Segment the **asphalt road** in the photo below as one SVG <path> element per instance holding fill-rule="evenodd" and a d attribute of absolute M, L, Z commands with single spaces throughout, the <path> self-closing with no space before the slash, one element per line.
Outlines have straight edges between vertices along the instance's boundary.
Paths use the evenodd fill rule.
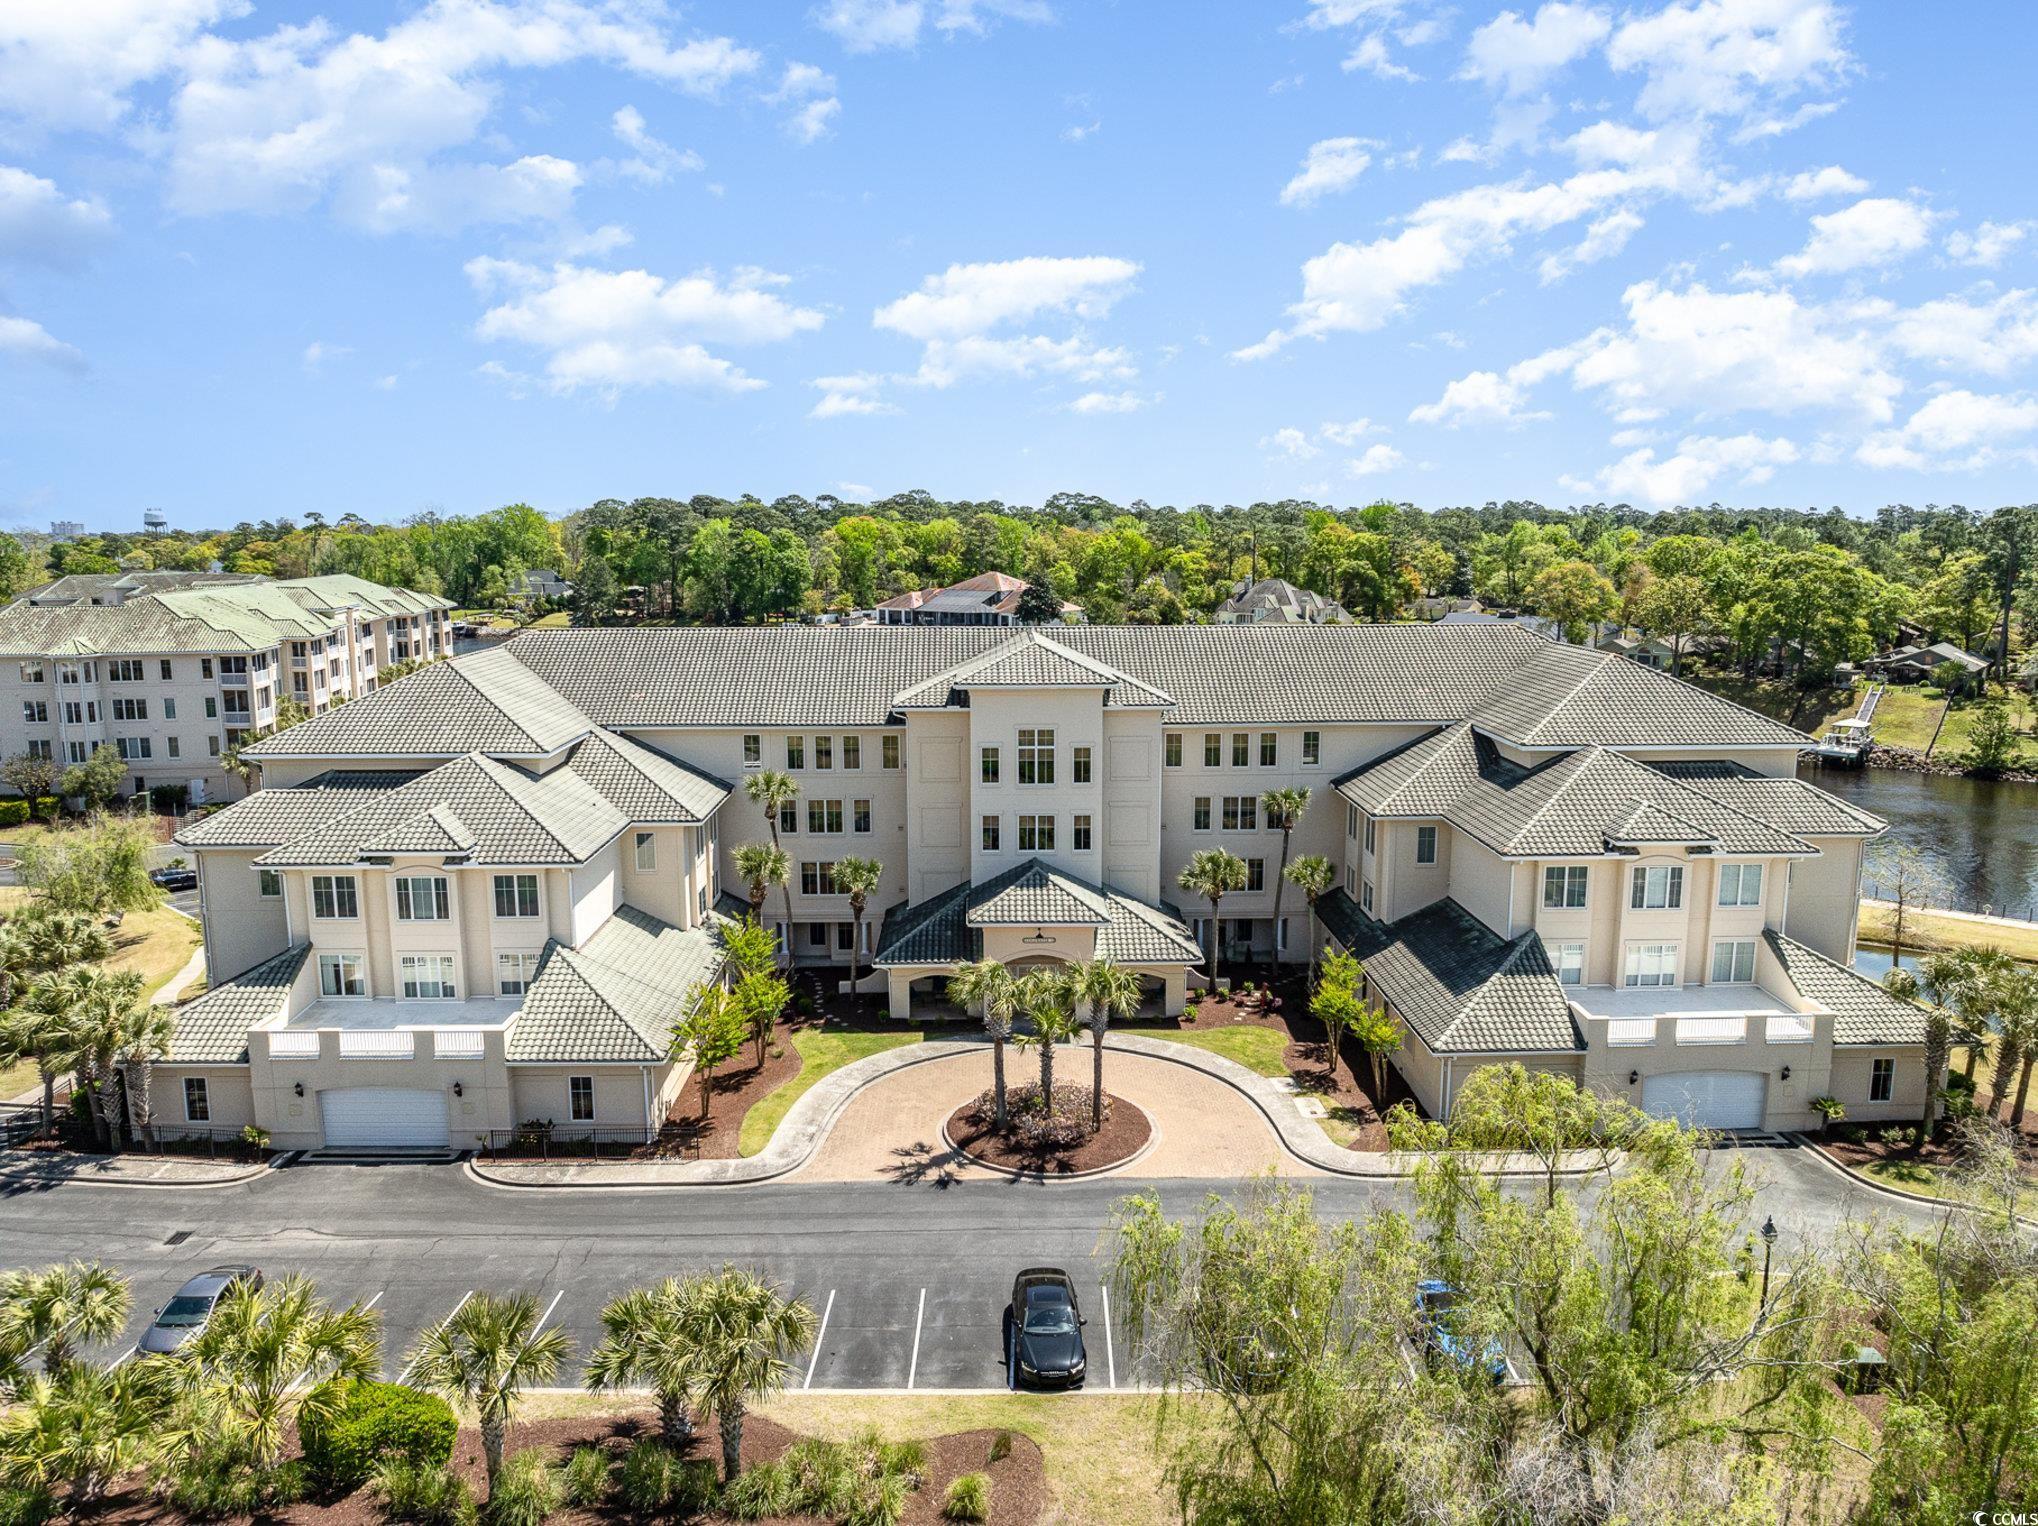
<path fill-rule="evenodd" d="M 256 1263 L 272 1276 L 303 1271 L 334 1299 L 373 1301 L 384 1322 L 387 1374 L 401 1376 L 409 1344 L 474 1290 L 530 1291 L 583 1355 L 599 1337 L 599 1309 L 618 1292 L 674 1273 L 732 1262 L 761 1269 L 827 1315 L 817 1346 L 800 1359 L 794 1385 L 823 1389 L 959 1389 L 1003 1387 L 1002 1313 L 1016 1270 L 1047 1263 L 1071 1270 L 1088 1318 L 1092 1389 L 1138 1382 L 1103 1285 L 1112 1208 L 1137 1182 L 775 1185 L 681 1191 L 505 1191 L 478 1184 L 451 1166 L 314 1166 L 289 1168 L 236 1187 L 201 1191 L 123 1189 L 82 1184 L 0 1190 L 0 1265 L 38 1265 L 69 1257 L 101 1258 L 135 1278 L 136 1319 L 106 1357 L 128 1350 L 147 1318 L 188 1275 L 220 1263 Z M 1778 1252 L 1848 1220 L 1888 1211 L 1928 1222 L 1929 1215 L 1859 1189 L 1801 1150 L 1746 1151 L 1762 1180 L 1749 1228 L 1772 1213 L 1784 1235 Z M 1350 1216 L 1409 1203 L 1405 1185 L 1326 1179 L 1310 1183 L 1321 1212 Z M 1207 1194 L 1236 1184 L 1171 1181 L 1156 1185 L 1169 1212 L 1191 1213 Z M 579 1380 L 578 1354 L 560 1381 Z"/>

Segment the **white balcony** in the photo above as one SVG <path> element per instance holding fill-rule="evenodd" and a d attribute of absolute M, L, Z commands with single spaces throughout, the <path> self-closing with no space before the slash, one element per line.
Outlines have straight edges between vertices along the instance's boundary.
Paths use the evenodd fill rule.
<path fill-rule="evenodd" d="M 1745 1043 L 1747 1035 L 1747 1016 L 1684 1016 L 1676 1019 L 1675 1042 L 1680 1046 L 1703 1045 L 1735 1045 Z"/>
<path fill-rule="evenodd" d="M 415 1053 L 415 1036 L 410 1030 L 341 1030 L 338 1035 L 338 1052 L 342 1058 L 363 1059 L 411 1059 Z"/>
<path fill-rule="evenodd" d="M 1770 1044 L 1810 1044 L 1814 1038 L 1813 1018 L 1804 1014 L 1769 1015 L 1765 1022 L 1765 1041 Z"/>
<path fill-rule="evenodd" d="M 320 1042 L 318 1033 L 314 1031 L 285 1031 L 272 1032 L 269 1038 L 269 1051 L 272 1057 L 317 1057 L 320 1051 Z"/>
<path fill-rule="evenodd" d="M 435 1030 L 432 1035 L 434 1057 L 442 1059 L 457 1059 L 480 1060 L 485 1054 L 485 1034 L 479 1029 Z"/>
<path fill-rule="evenodd" d="M 1653 1017 L 1638 1018 L 1614 1018 L 1606 1021 L 1607 1044 L 1611 1047 L 1639 1047 L 1650 1046 L 1655 1043 L 1657 1023 Z"/>

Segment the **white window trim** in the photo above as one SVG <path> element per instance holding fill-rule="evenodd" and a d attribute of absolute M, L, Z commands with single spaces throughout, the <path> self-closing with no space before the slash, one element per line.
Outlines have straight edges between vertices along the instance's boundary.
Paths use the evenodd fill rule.
<path fill-rule="evenodd" d="M 597 1095 L 595 1085 L 595 1078 L 591 1075 L 569 1075 L 567 1079 L 567 1093 L 569 1122 L 595 1122 L 598 1115 Z M 588 1110 L 584 1117 L 576 1112 L 576 1083 L 584 1083 Z"/>
<path fill-rule="evenodd" d="M 1629 989 L 1681 989 L 1683 967 L 1681 942 L 1677 940 L 1631 940 L 1624 946 L 1622 964 L 1622 987 Z M 1668 951 L 1668 979 L 1645 983 L 1634 977 L 1640 973 L 1636 968 L 1643 949 Z"/>
<path fill-rule="evenodd" d="M 209 1077 L 185 1077 L 180 1088 L 185 1122 L 210 1124 L 209 1087 Z M 203 1118 L 195 1117 L 191 1112 L 192 1089 L 194 1085 L 198 1088 L 199 1095 L 205 1104 L 205 1114 Z"/>
<path fill-rule="evenodd" d="M 459 1000 L 458 993 L 462 985 L 456 957 L 451 951 L 402 953 L 397 960 L 396 976 L 399 998 L 403 1000 Z M 435 974 L 431 982 L 440 985 L 442 989 L 437 996 L 427 996 L 420 990 L 416 995 L 404 994 L 405 985 L 424 985 L 425 981 L 417 977 L 417 968 L 426 961 L 443 966 L 443 973 Z M 453 988 L 450 996 L 443 988 L 449 985 Z M 411 971 L 407 977 L 406 966 Z"/>
<path fill-rule="evenodd" d="M 643 873 L 657 872 L 656 835 L 648 831 L 635 832 L 633 839 L 633 860 L 636 872 Z"/>
<path fill-rule="evenodd" d="M 317 953 L 317 981 L 320 1000 L 368 1000 L 372 998 L 372 984 L 365 950 L 340 949 L 319 949 Z M 329 993 L 325 990 L 325 962 L 328 958 L 339 961 L 352 960 L 357 963 L 361 991 L 357 996 L 343 992 Z M 345 969 L 343 962 L 340 967 L 341 980 L 344 985 Z"/>
<path fill-rule="evenodd" d="M 1711 961 L 1708 967 L 1708 983 L 1716 985 L 1744 986 L 1754 984 L 1756 957 L 1755 950 L 1756 940 L 1752 938 L 1718 938 L 1713 941 Z M 1748 967 L 1749 973 L 1744 977 L 1733 974 L 1733 961 L 1730 956 L 1728 976 L 1722 978 L 1717 973 L 1721 949 L 1746 948 L 1749 952 Z"/>

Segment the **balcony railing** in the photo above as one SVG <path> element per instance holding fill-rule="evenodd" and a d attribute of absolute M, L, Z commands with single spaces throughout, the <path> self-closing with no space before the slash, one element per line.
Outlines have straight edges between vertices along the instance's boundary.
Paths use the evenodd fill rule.
<path fill-rule="evenodd" d="M 1814 1037 L 1814 1026 L 1810 1017 L 1798 1014 L 1770 1015 L 1765 1024 L 1765 1039 L 1768 1044 L 1787 1044 L 1810 1043 Z"/>
<path fill-rule="evenodd" d="M 342 1058 L 373 1059 L 410 1059 L 415 1053 L 414 1035 L 409 1031 L 371 1030 L 342 1030 L 339 1035 L 339 1053 Z"/>
<path fill-rule="evenodd" d="M 1615 1018 L 1607 1020 L 1607 1042 L 1610 1047 L 1629 1047 L 1654 1045 L 1656 1037 L 1656 1018 Z"/>
<path fill-rule="evenodd" d="M 1745 1042 L 1747 1022 L 1745 1016 L 1699 1016 L 1678 1018 L 1676 1022 L 1676 1043 L 1680 1045 L 1718 1045 L 1739 1044 Z"/>
<path fill-rule="evenodd" d="M 269 1051 L 272 1057 L 316 1057 L 320 1051 L 319 1034 L 315 1031 L 281 1031 L 270 1034 Z"/>
<path fill-rule="evenodd" d="M 482 1059 L 485 1052 L 484 1034 L 479 1030 L 435 1030 L 433 1034 L 434 1057 L 444 1059 Z"/>

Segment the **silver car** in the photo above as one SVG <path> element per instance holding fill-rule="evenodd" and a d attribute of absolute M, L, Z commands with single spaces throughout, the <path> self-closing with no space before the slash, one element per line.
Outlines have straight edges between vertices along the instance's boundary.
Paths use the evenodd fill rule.
<path fill-rule="evenodd" d="M 205 1327 L 222 1295 L 241 1283 L 258 1289 L 264 1280 L 260 1271 L 252 1266 L 220 1266 L 191 1277 L 157 1313 L 138 1343 L 138 1355 L 164 1355 L 173 1353 Z"/>

